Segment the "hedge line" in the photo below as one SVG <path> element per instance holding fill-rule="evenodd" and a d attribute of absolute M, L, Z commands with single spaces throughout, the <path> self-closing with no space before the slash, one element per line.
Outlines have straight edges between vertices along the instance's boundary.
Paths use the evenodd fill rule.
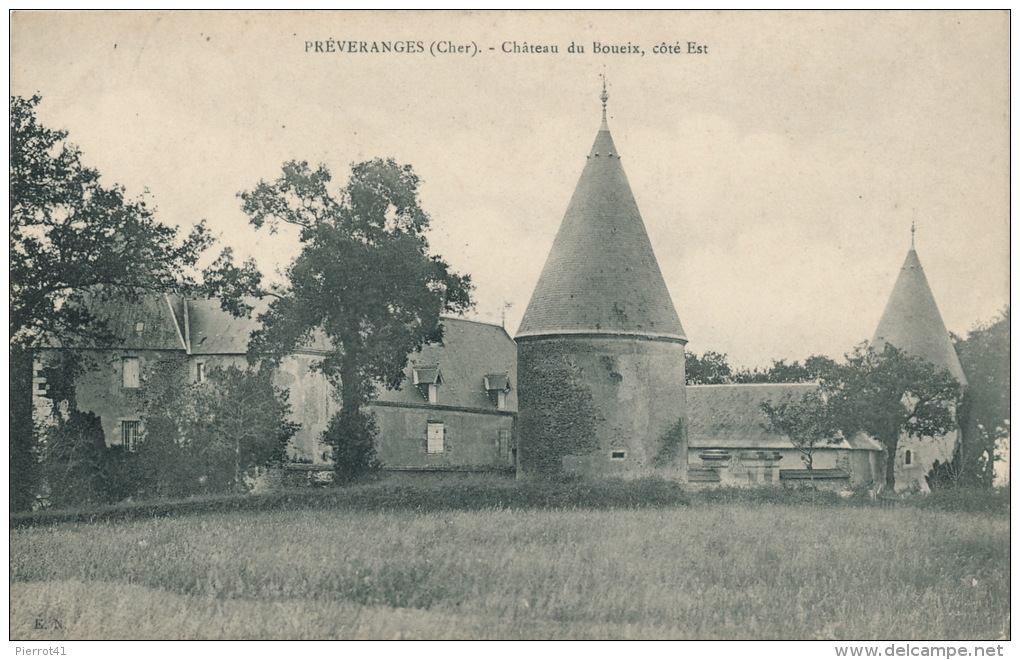
<path fill-rule="evenodd" d="M 10 527 L 20 527 L 71 522 L 94 522 L 137 519 L 219 512 L 318 509 L 365 511 L 409 510 L 422 512 L 455 510 L 576 508 L 597 509 L 662 507 L 682 506 L 689 503 L 689 496 L 679 484 L 656 479 L 634 481 L 568 482 L 539 481 L 492 483 L 427 483 L 419 485 L 405 483 L 360 485 L 343 488 L 291 488 L 266 494 L 213 496 L 176 501 L 123 503 L 89 510 L 44 510 L 31 513 L 10 515 Z"/>
<path fill-rule="evenodd" d="M 1009 490 L 1000 488 L 991 490 L 959 489 L 937 491 L 929 495 L 911 495 L 872 501 L 862 494 L 846 498 L 832 492 L 808 489 L 760 488 L 711 488 L 690 492 L 677 483 L 654 478 L 633 480 L 565 481 L 539 480 L 516 481 L 493 478 L 489 480 L 451 479 L 424 479 L 419 483 L 404 479 L 338 488 L 289 488 L 264 494 L 210 496 L 176 501 L 128 502 L 86 510 L 54 509 L 11 515 L 9 525 L 13 528 L 72 522 L 85 523 L 229 512 L 325 509 L 357 511 L 430 511 L 505 509 L 634 509 L 718 504 L 895 507 L 914 507 L 924 509 L 997 515 L 1009 515 Z"/>

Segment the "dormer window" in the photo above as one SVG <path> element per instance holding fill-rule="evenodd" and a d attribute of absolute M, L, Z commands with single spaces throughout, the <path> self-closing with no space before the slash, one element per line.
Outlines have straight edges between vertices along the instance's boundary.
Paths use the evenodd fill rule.
<path fill-rule="evenodd" d="M 507 373 L 501 374 L 488 374 L 483 377 L 483 384 L 490 401 L 500 410 L 505 410 L 507 406 L 507 396 L 511 389 L 509 378 Z"/>
<path fill-rule="evenodd" d="M 438 386 L 442 384 L 443 380 L 438 365 L 431 366 L 419 366 L 413 367 L 412 374 L 413 382 L 425 400 L 432 404 L 438 404 Z"/>
<path fill-rule="evenodd" d="M 142 321 L 138 321 L 135 325 L 135 332 L 139 334 L 143 332 L 145 327 L 145 323 Z"/>

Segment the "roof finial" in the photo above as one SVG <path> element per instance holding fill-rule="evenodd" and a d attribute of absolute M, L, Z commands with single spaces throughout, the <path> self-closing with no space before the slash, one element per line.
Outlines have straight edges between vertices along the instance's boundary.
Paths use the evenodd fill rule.
<path fill-rule="evenodd" d="M 915 240 L 916 224 L 916 220 L 912 220 L 911 229 L 911 250 L 915 249 Z"/>
<path fill-rule="evenodd" d="M 606 107 L 609 96 L 606 87 L 606 82 L 605 69 L 600 75 L 602 82 L 602 92 L 600 96 L 602 104 L 602 123 L 603 127 L 607 127 L 607 112 Z"/>

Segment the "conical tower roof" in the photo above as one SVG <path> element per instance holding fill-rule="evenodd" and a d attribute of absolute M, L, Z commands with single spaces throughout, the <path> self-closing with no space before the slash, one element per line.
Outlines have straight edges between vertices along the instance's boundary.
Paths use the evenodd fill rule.
<path fill-rule="evenodd" d="M 961 364 L 928 283 L 916 251 L 912 245 L 907 255 L 871 344 L 879 351 L 888 344 L 916 357 L 922 357 L 936 366 L 948 370 L 962 385 L 967 383 Z"/>
<path fill-rule="evenodd" d="M 686 336 L 671 300 L 605 118 L 603 109 L 603 120 L 540 277 L 517 333 L 516 338 L 560 334 L 632 335 L 686 341 Z"/>

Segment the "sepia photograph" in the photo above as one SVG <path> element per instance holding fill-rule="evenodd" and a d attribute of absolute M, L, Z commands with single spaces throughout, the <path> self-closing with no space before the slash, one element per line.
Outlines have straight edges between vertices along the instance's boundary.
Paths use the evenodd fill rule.
<path fill-rule="evenodd" d="M 659 651 L 707 656 L 740 641 L 781 641 L 785 657 L 1000 656 L 1010 649 L 1010 15 L 1008 11 L 91 11 L 10 12 L 9 474 L 10 650 L 14 655 L 64 654 L 76 641 L 319 640 L 651 640 L 678 642 Z"/>

